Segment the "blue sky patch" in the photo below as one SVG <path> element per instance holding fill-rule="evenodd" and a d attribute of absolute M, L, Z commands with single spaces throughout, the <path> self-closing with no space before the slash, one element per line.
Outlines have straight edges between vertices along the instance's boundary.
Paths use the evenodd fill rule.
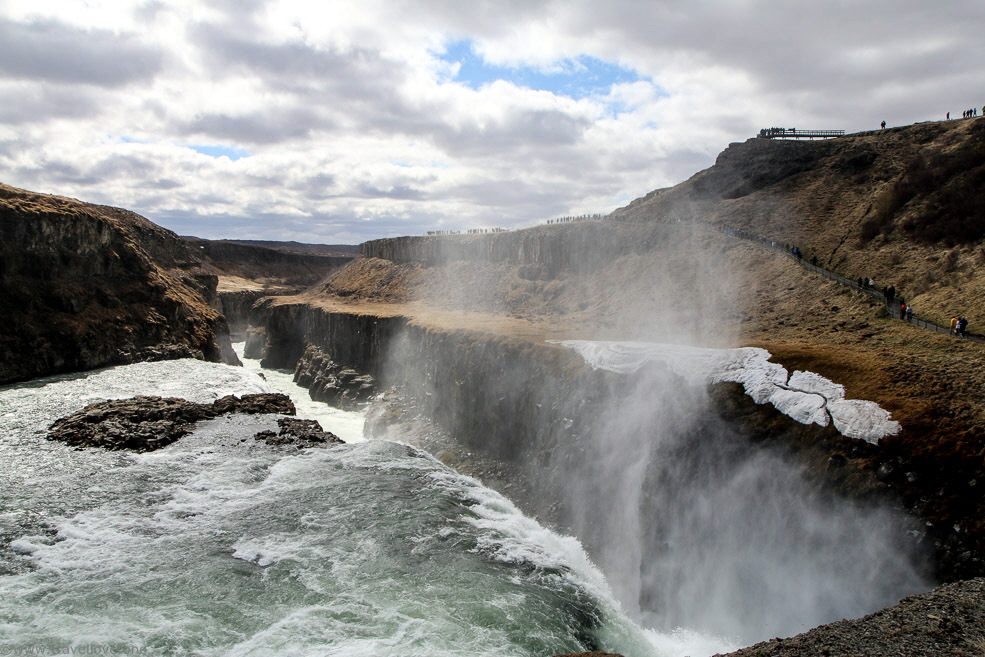
<path fill-rule="evenodd" d="M 436 54 L 441 60 L 451 63 L 460 63 L 460 68 L 454 80 L 474 89 L 498 80 L 503 80 L 525 88 L 547 91 L 578 100 L 592 95 L 607 93 L 613 84 L 641 81 L 645 79 L 635 71 L 588 55 L 563 60 L 549 70 L 535 67 L 508 67 L 489 64 L 480 56 L 475 53 L 472 40 L 462 40 L 447 44 L 445 52 Z"/>
<path fill-rule="evenodd" d="M 247 151 L 237 147 L 232 147 L 216 145 L 190 145 L 189 147 L 197 152 L 216 158 L 225 156 L 234 161 L 252 155 Z"/>

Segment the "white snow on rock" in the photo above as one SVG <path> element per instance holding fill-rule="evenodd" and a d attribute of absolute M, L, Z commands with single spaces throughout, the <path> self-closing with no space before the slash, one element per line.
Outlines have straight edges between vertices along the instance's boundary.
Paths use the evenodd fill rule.
<path fill-rule="evenodd" d="M 892 420 L 889 413 L 871 401 L 846 400 L 844 387 L 812 372 L 795 371 L 791 376 L 782 365 L 768 361 L 772 354 L 761 348 L 714 349 L 681 345 L 623 341 L 568 340 L 551 342 L 576 350 L 591 367 L 626 374 L 634 372 L 648 362 L 661 363 L 693 385 L 726 382 L 741 383 L 746 393 L 758 404 L 770 403 L 781 412 L 804 424 L 833 425 L 842 435 L 875 443 L 883 436 L 897 434 L 901 429 L 899 423 Z"/>

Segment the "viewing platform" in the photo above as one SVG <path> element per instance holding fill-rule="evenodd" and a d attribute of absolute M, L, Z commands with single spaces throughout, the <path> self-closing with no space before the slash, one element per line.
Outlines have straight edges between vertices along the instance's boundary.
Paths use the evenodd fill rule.
<path fill-rule="evenodd" d="M 758 137 L 762 138 L 771 139 L 829 139 L 839 137 L 845 134 L 845 130 L 799 130 L 795 128 L 765 128 L 760 131 Z"/>

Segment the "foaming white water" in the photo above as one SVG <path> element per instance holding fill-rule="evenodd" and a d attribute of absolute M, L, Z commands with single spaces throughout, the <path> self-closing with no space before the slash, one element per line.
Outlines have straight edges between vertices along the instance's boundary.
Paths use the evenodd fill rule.
<path fill-rule="evenodd" d="M 361 442 L 366 440 L 364 432 L 365 413 L 360 411 L 348 411 L 333 407 L 325 403 L 311 400 L 308 391 L 294 382 L 293 373 L 288 370 L 274 370 L 262 368 L 258 359 L 249 359 L 244 356 L 245 342 L 233 343 L 234 350 L 247 370 L 262 375 L 272 389 L 290 396 L 297 410 L 297 417 L 316 420 L 326 429 L 331 431 L 347 443 Z"/>
<path fill-rule="evenodd" d="M 96 402 L 142 395 L 177 397 L 200 403 L 209 403 L 221 397 L 231 394 L 239 395 L 272 392 L 272 387 L 254 372 L 239 368 L 192 359 L 180 359 L 168 361 L 139 363 L 74 374 L 40 378 L 26 383 L 0 387 L 0 416 L 7 427 L 39 433 L 44 431 L 50 423 L 62 416 Z M 36 394 L 39 388 L 46 389 L 46 394 Z"/>
<path fill-rule="evenodd" d="M 604 584 L 575 541 L 558 537 L 520 514 L 508 501 L 404 446 L 379 442 L 286 454 L 240 440 L 243 428 L 247 434 L 271 424 L 271 419 L 239 417 L 203 423 L 192 435 L 158 452 L 139 456 L 122 476 L 130 482 L 130 495 L 56 522 L 56 535 L 22 538 L 19 547 L 32 570 L 0 579 L 0 616 L 11 621 L 3 628 L 9 645 L 54 645 L 67 640 L 75 645 L 132 646 L 153 654 L 172 653 L 266 655 L 323 654 L 326 648 L 345 655 L 443 655 L 548 654 L 552 651 L 577 649 L 578 624 L 629 654 L 651 654 L 640 631 L 618 618 L 618 609 L 603 597 Z M 595 632 L 590 626 L 606 624 L 606 632 Z"/>
<path fill-rule="evenodd" d="M 162 392 L 204 401 L 223 395 L 267 391 L 267 383 L 245 370 L 186 361 L 130 366 L 80 377 L 63 377 L 0 390 L 0 494 L 11 513 L 0 514 L 0 633 L 6 650 L 91 651 L 169 655 L 546 655 L 598 647 L 641 656 L 679 654 L 657 652 L 609 595 L 606 584 L 575 539 L 557 535 L 521 514 L 511 502 L 410 447 L 382 441 L 311 450 L 267 446 L 252 435 L 275 426 L 276 416 L 230 416 L 199 423 L 191 434 L 159 451 L 139 455 L 72 449 L 42 438 L 51 420 L 96 399 Z"/>

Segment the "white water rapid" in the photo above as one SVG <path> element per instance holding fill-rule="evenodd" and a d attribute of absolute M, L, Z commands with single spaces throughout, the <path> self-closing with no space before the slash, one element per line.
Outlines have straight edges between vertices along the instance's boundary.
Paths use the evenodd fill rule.
<path fill-rule="evenodd" d="M 622 612 L 576 540 L 553 533 L 519 512 L 510 501 L 409 446 L 375 439 L 321 450 L 268 446 L 252 436 L 276 425 L 272 416 L 231 416 L 200 423 L 191 434 L 160 450 L 143 454 L 73 449 L 45 439 L 46 428 L 55 419 L 95 401 L 144 394 L 172 395 L 203 402 L 225 395 L 270 391 L 277 375 L 190 360 L 139 364 L 0 387 L 0 653 L 11 654 L 252 655 L 334 655 L 361 656 L 528 655 L 532 657 L 596 648 L 619 651 L 629 656 L 700 654 L 679 634 L 672 650 L 658 650 Z M 337 424 L 325 428 L 346 435 Z"/>
<path fill-rule="evenodd" d="M 534 657 L 598 648 L 636 657 L 696 657 L 733 649 L 767 635 L 796 633 L 820 622 L 865 613 L 927 586 L 900 538 L 904 525 L 892 512 L 834 505 L 809 493 L 797 470 L 776 454 L 756 450 L 704 416 L 702 385 L 684 386 L 672 371 L 644 377 L 645 384 L 609 404 L 594 432 L 559 448 L 558 464 L 542 474 L 580 540 L 552 532 L 518 511 L 512 502 L 412 447 L 362 436 L 362 416 L 311 402 L 285 372 L 261 371 L 254 360 L 242 368 L 184 360 L 138 364 L 0 388 L 0 654 L 77 652 L 154 655 L 527 655 Z M 200 423 L 193 433 L 157 452 L 142 454 L 71 449 L 44 439 L 49 423 L 94 401 L 148 393 L 200 401 L 278 389 L 292 395 L 301 417 L 315 418 L 349 444 L 329 449 L 274 448 L 252 438 L 275 423 L 270 416 L 233 416 Z"/>

